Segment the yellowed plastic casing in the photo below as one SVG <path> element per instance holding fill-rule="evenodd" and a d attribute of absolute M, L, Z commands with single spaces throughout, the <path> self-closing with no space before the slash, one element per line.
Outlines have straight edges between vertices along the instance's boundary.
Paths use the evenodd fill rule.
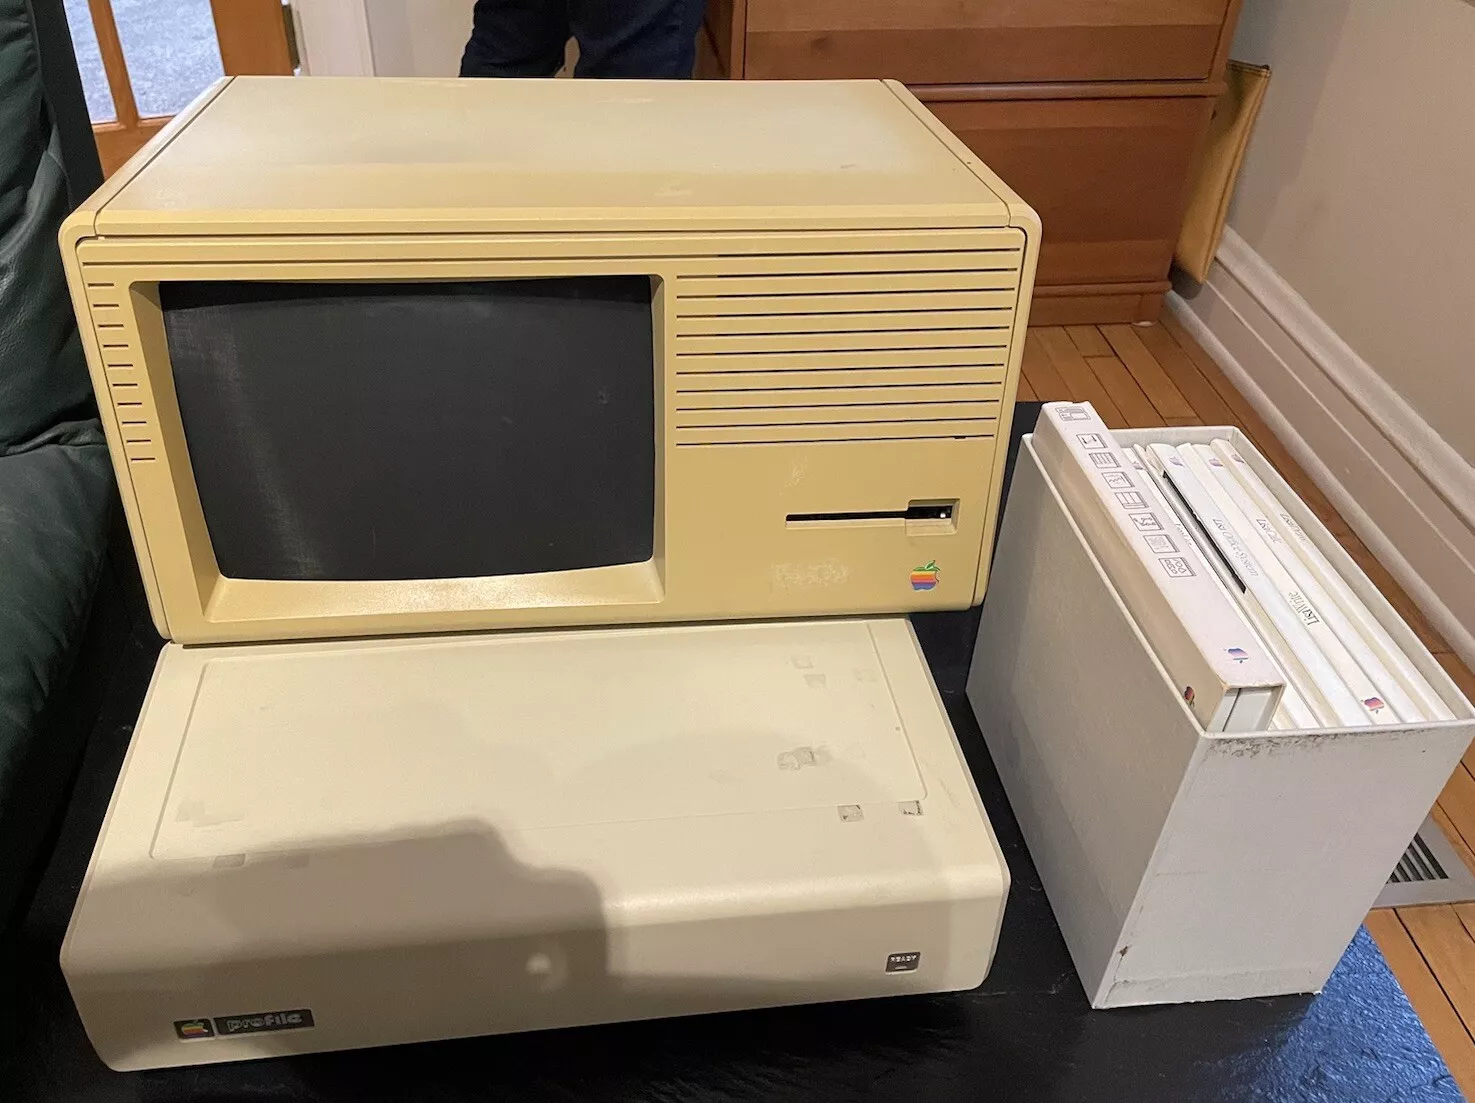
<path fill-rule="evenodd" d="M 770 617 L 965 608 L 983 596 L 1039 239 L 1038 218 L 899 84 L 878 82 L 644 82 L 234 78 L 218 83 L 156 137 L 65 223 L 61 241 L 76 310 L 153 616 L 161 633 L 183 643 L 279 640 L 547 625 Z M 188 455 L 159 304 L 158 283 L 173 280 L 460 280 L 641 273 L 653 279 L 657 390 L 654 552 L 650 561 L 582 570 L 434 580 L 304 582 L 224 577 L 217 566 Z M 949 520 L 789 521 L 792 515 L 906 510 L 913 503 L 954 503 Z"/>
<path fill-rule="evenodd" d="M 763 1006 L 973 988 L 985 977 L 996 946 L 1010 877 L 907 619 L 890 618 L 502 633 L 164 649 L 68 930 L 61 965 L 89 1038 L 111 1068 L 134 1069 Z"/>

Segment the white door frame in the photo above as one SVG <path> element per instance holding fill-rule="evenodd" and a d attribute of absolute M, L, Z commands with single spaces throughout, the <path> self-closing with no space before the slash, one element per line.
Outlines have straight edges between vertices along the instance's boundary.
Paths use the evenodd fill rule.
<path fill-rule="evenodd" d="M 374 60 L 367 9 L 363 0 L 292 0 L 292 9 L 303 73 L 322 76 L 371 76 L 375 74 Z"/>

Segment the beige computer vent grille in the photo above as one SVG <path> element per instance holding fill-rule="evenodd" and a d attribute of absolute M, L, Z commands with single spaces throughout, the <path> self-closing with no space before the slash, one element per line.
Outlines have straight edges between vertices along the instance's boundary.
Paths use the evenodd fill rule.
<path fill-rule="evenodd" d="M 89 280 L 86 284 L 86 293 L 99 344 L 103 367 L 126 455 L 130 463 L 154 462 L 157 458 L 157 421 L 143 385 L 137 335 L 122 305 L 123 288 L 114 283 Z"/>
<path fill-rule="evenodd" d="M 861 440 L 991 437 L 999 411 L 1014 314 L 1021 256 L 1017 248 L 726 258 L 722 276 L 681 278 L 676 284 L 675 444 L 693 446 Z"/>

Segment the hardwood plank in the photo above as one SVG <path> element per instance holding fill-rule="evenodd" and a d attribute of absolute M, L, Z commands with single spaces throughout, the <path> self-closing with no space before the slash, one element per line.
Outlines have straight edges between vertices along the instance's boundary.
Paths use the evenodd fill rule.
<path fill-rule="evenodd" d="M 1466 929 L 1454 907 L 1449 904 L 1395 909 L 1400 920 L 1468 1032 L 1475 1023 L 1475 940 Z"/>
<path fill-rule="evenodd" d="M 1016 401 L 1038 401 L 1037 397 L 1029 380 L 1023 371 L 1021 371 L 1016 394 Z"/>
<path fill-rule="evenodd" d="M 1063 328 L 1044 328 L 1036 331 L 1042 346 L 1069 392 L 1067 399 L 1090 402 L 1104 422 L 1111 428 L 1128 428 L 1129 423 L 1116 403 L 1075 347 L 1069 336 Z"/>
<path fill-rule="evenodd" d="M 1284 475 L 1288 467 L 1298 467 L 1260 416 L 1223 373 L 1218 365 L 1171 316 L 1165 313 L 1162 323 L 1173 335 L 1184 352 L 1188 355 L 1229 413 L 1230 423 L 1236 425 L 1254 440 L 1257 445 Z M 1262 445 L 1260 437 L 1265 438 L 1266 443 Z"/>
<path fill-rule="evenodd" d="M 1123 362 L 1116 357 L 1108 356 L 1086 357 L 1086 361 L 1118 406 L 1131 428 L 1160 427 L 1165 424 L 1154 405 L 1141 389 Z"/>
<path fill-rule="evenodd" d="M 1193 410 L 1208 425 L 1223 425 L 1236 424 L 1233 414 L 1215 389 L 1205 378 L 1188 354 L 1163 324 L 1137 328 L 1137 336 Z"/>
<path fill-rule="evenodd" d="M 1296 484 L 1296 477 L 1306 484 L 1309 494 L 1325 503 L 1324 497 L 1249 402 L 1216 367 L 1212 375 L 1200 365 L 1200 370 L 1231 412 L 1232 422 L 1242 430 L 1277 469 L 1301 493 L 1301 487 Z"/>
<path fill-rule="evenodd" d="M 1468 1097 L 1475 1098 L 1475 1042 L 1399 917 L 1392 909 L 1379 909 L 1368 913 L 1366 926 L 1462 1091 Z"/>
<path fill-rule="evenodd" d="M 1451 841 L 1458 837 L 1464 846 L 1475 852 L 1475 777 L 1462 763 L 1457 767 L 1439 796 L 1437 804 L 1452 830 Z"/>
<path fill-rule="evenodd" d="M 1470 872 L 1475 873 L 1475 853 L 1455 828 L 1448 814 L 1440 804 L 1436 803 L 1430 814 L 1450 845 L 1460 857 Z"/>
<path fill-rule="evenodd" d="M 1066 390 L 1043 348 L 1036 330 L 1028 329 L 1022 355 L 1021 381 L 1028 383 L 1039 401 L 1059 401 L 1065 396 Z"/>
<path fill-rule="evenodd" d="M 1165 308 L 1158 320 L 1159 325 L 1166 330 L 1183 351 L 1192 358 L 1197 365 L 1217 371 L 1219 366 L 1199 343 L 1183 326 L 1171 309 Z"/>
<path fill-rule="evenodd" d="M 1160 323 L 1172 334 L 1182 350 L 1188 355 L 1230 414 L 1230 422 L 1247 434 L 1287 480 L 1291 481 L 1290 471 L 1300 473 L 1317 497 L 1323 497 L 1301 470 L 1298 464 L 1249 402 L 1228 379 L 1215 361 L 1170 314 L 1164 312 Z"/>
<path fill-rule="evenodd" d="M 1164 370 L 1140 339 L 1135 326 L 1112 325 L 1101 328 L 1101 332 L 1111 346 L 1117 358 L 1125 365 L 1138 385 L 1162 417 L 1182 417 L 1193 416 L 1195 412 L 1192 406 L 1172 382 Z"/>
<path fill-rule="evenodd" d="M 1065 327 L 1077 349 L 1085 357 L 1113 355 L 1112 348 L 1096 325 L 1075 325 Z"/>
<path fill-rule="evenodd" d="M 1452 904 L 1452 906 L 1456 914 L 1460 919 L 1468 934 L 1475 939 L 1475 903 L 1469 902 Z"/>
<path fill-rule="evenodd" d="M 1040 340 L 1039 331 L 1032 329 L 1027 332 L 1023 358 L 1024 377 L 1028 379 L 1039 401 L 1045 402 L 1070 400 L 1071 396 L 1069 389 L 1056 370 Z"/>
<path fill-rule="evenodd" d="M 1204 423 L 1202 419 L 1196 416 L 1190 416 L 1179 418 L 1163 418 L 1165 424 L 1169 426 L 1202 426 Z"/>

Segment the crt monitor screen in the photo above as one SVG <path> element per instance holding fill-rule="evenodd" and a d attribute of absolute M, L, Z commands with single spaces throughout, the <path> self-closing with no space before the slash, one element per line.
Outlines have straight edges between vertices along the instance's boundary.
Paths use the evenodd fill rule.
<path fill-rule="evenodd" d="M 278 580 L 386 580 L 492 576 L 607 566 L 648 560 L 653 546 L 656 412 L 651 279 L 645 276 L 575 277 L 520 280 L 378 283 L 165 282 L 159 288 L 173 376 L 193 473 L 219 570 L 227 577 Z"/>

